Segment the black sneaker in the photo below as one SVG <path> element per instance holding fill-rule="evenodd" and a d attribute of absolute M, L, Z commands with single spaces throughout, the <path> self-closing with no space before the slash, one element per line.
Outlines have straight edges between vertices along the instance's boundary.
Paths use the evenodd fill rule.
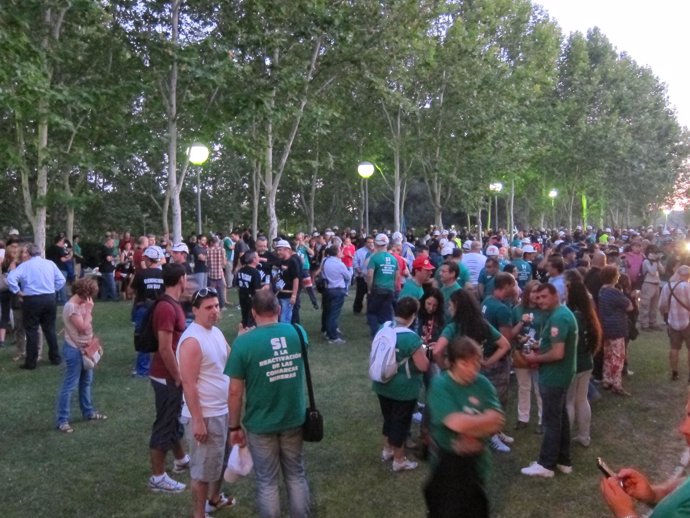
<path fill-rule="evenodd" d="M 679 375 L 677 371 L 673 371 L 671 377 L 671 381 L 677 381 L 679 379 Z"/>

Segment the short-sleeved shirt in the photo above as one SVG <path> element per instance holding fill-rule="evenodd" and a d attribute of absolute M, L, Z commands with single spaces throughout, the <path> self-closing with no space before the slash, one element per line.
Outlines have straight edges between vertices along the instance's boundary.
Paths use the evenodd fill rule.
<path fill-rule="evenodd" d="M 424 294 L 424 290 L 422 286 L 417 283 L 412 277 L 404 283 L 399 295 L 399 299 L 406 297 L 411 297 L 416 299 L 420 301 Z"/>
<path fill-rule="evenodd" d="M 444 421 L 448 415 L 459 412 L 475 416 L 488 410 L 494 410 L 503 413 L 495 388 L 489 380 L 480 373 L 470 385 L 463 385 L 452 379 L 446 370 L 432 379 L 427 400 L 430 416 L 430 428 L 431 436 L 442 450 L 453 453 L 453 443 L 459 434 L 445 426 Z M 489 455 L 483 450 L 480 465 L 480 474 L 486 482 L 490 465 Z"/>
<path fill-rule="evenodd" d="M 516 325 L 522 318 L 523 314 L 531 314 L 533 318 L 531 322 L 523 325 L 520 331 L 520 336 L 526 336 L 536 341 L 540 339 L 541 331 L 544 319 L 544 312 L 537 308 L 523 307 L 522 304 L 514 307 L 512 311 L 513 321 L 513 325 Z"/>
<path fill-rule="evenodd" d="M 243 300 L 247 300 L 251 298 L 257 290 L 261 289 L 262 285 L 261 275 L 257 269 L 249 265 L 246 265 L 238 271 L 236 276 L 238 285 L 239 298 Z"/>
<path fill-rule="evenodd" d="M 368 270 L 374 270 L 373 285 L 373 290 L 385 290 L 394 291 L 396 274 L 398 270 L 398 262 L 394 256 L 387 252 L 376 252 L 369 257 L 368 266 Z"/>
<path fill-rule="evenodd" d="M 452 317 L 450 313 L 449 305 L 452 294 L 461 289 L 461 286 L 456 282 L 448 286 L 444 285 L 440 285 L 439 289 L 443 296 L 444 304 L 444 318 L 446 322 L 450 321 Z"/>
<path fill-rule="evenodd" d="M 397 373 L 391 380 L 386 383 L 372 382 L 372 388 L 376 394 L 398 401 L 411 401 L 417 399 L 422 385 L 422 373 L 416 369 L 411 357 L 422 346 L 422 340 L 415 332 L 398 332 L 396 344 L 396 361 L 400 364 L 403 360 L 407 359 L 408 361 L 399 366 Z M 408 369 L 410 376 L 408 379 Z"/>
<path fill-rule="evenodd" d="M 132 287 L 135 291 L 135 302 L 138 303 L 155 300 L 160 297 L 165 290 L 163 280 L 163 273 L 161 268 L 147 268 L 136 273 L 132 281 Z"/>
<path fill-rule="evenodd" d="M 292 294 L 293 284 L 294 279 L 300 279 L 302 270 L 302 261 L 297 254 L 293 254 L 289 259 L 283 261 L 279 272 L 275 281 L 276 288 L 279 290 L 277 294 L 277 298 L 291 298 Z"/>
<path fill-rule="evenodd" d="M 496 351 L 498 342 L 502 337 L 501 333 L 494 327 L 490 324 L 488 324 L 489 331 L 489 335 L 481 345 L 483 349 L 483 354 L 484 358 L 489 358 Z M 449 343 L 457 336 L 460 336 L 464 334 L 461 328 L 460 330 L 456 323 L 452 322 L 444 327 L 441 336 L 447 339 Z"/>
<path fill-rule="evenodd" d="M 500 328 L 505 326 L 512 327 L 513 323 L 512 311 L 509 306 L 491 294 L 482 301 L 482 313 L 489 324 L 500 330 Z"/>
<path fill-rule="evenodd" d="M 206 264 L 206 260 L 199 259 L 201 255 L 206 256 L 208 252 L 207 248 L 197 244 L 193 247 L 192 252 L 193 257 L 194 255 L 194 273 L 204 273 L 207 271 Z"/>
<path fill-rule="evenodd" d="M 236 338 L 232 345 L 231 353 L 224 371 L 231 378 L 245 380 L 245 411 L 243 423 L 248 431 L 255 434 L 272 434 L 301 426 L 304 422 L 306 404 L 304 392 L 305 378 L 300 339 L 295 328 L 291 324 L 275 323 L 258 327 Z M 307 336 L 303 328 L 297 325 L 306 342 Z"/>
<path fill-rule="evenodd" d="M 522 290 L 528 282 L 532 279 L 532 265 L 528 262 L 523 259 L 519 258 L 513 260 L 512 263 L 515 267 L 517 272 L 517 281 L 518 285 Z"/>
<path fill-rule="evenodd" d="M 666 518 L 670 517 L 677 518 L 686 518 L 690 517 L 690 476 L 684 482 L 679 485 L 676 489 L 661 500 L 655 507 L 653 512 L 649 518 Z"/>
<path fill-rule="evenodd" d="M 569 386 L 576 371 L 576 353 L 578 334 L 578 328 L 576 318 L 567 306 L 561 305 L 545 315 L 545 319 L 541 334 L 540 353 L 545 353 L 549 351 L 554 343 L 565 343 L 564 357 L 559 361 L 539 364 L 539 383 L 549 387 L 565 388 Z"/>
<path fill-rule="evenodd" d="M 153 328 L 156 332 L 161 331 L 167 331 L 172 333 L 172 350 L 175 354 L 179 340 L 185 329 L 186 324 L 184 311 L 179 302 L 164 294 L 161 301 L 157 303 L 153 311 Z M 164 379 L 171 379 L 172 377 L 162 359 L 159 352 L 155 352 L 152 358 L 150 369 L 150 376 L 155 378 Z"/>
<path fill-rule="evenodd" d="M 478 280 L 478 284 L 483 286 L 483 298 L 485 299 L 493 294 L 495 282 L 495 275 L 488 275 L 485 267 L 480 273 Z"/>
<path fill-rule="evenodd" d="M 466 284 L 470 282 L 471 276 L 470 271 L 466 265 L 461 262 L 458 263 L 459 271 L 459 275 L 457 281 L 461 288 L 466 286 Z"/>

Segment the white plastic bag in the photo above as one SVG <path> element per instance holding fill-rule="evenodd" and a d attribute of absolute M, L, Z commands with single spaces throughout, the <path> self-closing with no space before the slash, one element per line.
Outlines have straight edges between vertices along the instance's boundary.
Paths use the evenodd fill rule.
<path fill-rule="evenodd" d="M 224 474 L 224 478 L 227 482 L 232 483 L 236 481 L 242 476 L 247 476 L 251 471 L 253 467 L 253 462 L 248 447 L 241 447 L 235 443 L 232 448 Z"/>

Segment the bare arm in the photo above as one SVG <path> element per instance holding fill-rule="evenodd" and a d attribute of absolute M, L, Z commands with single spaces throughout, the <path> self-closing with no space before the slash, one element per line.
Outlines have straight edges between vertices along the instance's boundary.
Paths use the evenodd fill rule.
<path fill-rule="evenodd" d="M 177 362 L 173 350 L 172 337 L 173 335 L 171 331 L 161 330 L 157 331 L 159 345 L 158 352 L 166 368 L 171 375 L 178 387 L 181 382 L 181 378 Z"/>
<path fill-rule="evenodd" d="M 541 354 L 533 352 L 524 355 L 527 360 L 531 363 L 548 363 L 560 361 L 565 355 L 565 342 L 553 343 L 550 350 L 545 353 Z"/>
<path fill-rule="evenodd" d="M 483 363 L 483 367 L 488 367 L 493 365 L 503 358 L 510 350 L 510 345 L 509 341 L 504 337 L 506 336 L 502 336 L 496 343 L 497 348 L 495 352 L 487 359 Z"/>
<path fill-rule="evenodd" d="M 181 380 L 185 398 L 185 402 L 191 414 L 193 434 L 196 440 L 202 443 L 207 440 L 207 432 L 198 395 L 197 384 L 199 374 L 202 355 L 199 343 L 195 338 L 188 338 L 179 344 L 179 368 Z"/>
<path fill-rule="evenodd" d="M 429 365 L 429 361 L 426 355 L 426 347 L 419 347 L 412 356 L 413 363 L 418 370 L 422 372 L 427 372 Z"/>
<path fill-rule="evenodd" d="M 496 410 L 490 409 L 480 414 L 474 415 L 467 414 L 460 412 L 455 412 L 448 415 L 443 422 L 446 427 L 456 432 L 469 435 L 475 437 L 488 437 L 501 430 L 505 421 L 504 415 Z"/>
<path fill-rule="evenodd" d="M 237 430 L 231 431 L 229 437 L 230 444 L 238 444 L 242 447 L 247 443 L 241 425 L 242 402 L 245 389 L 245 380 L 231 377 L 229 391 L 228 400 L 230 419 L 230 429 L 237 428 Z"/>

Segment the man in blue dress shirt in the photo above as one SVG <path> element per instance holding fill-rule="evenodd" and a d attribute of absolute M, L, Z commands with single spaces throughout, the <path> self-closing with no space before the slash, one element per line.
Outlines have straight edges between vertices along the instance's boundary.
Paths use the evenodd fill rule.
<path fill-rule="evenodd" d="M 7 281 L 11 292 L 23 298 L 23 309 L 24 327 L 26 335 L 26 359 L 21 368 L 31 370 L 36 368 L 38 359 L 39 325 L 43 332 L 49 348 L 49 360 L 54 365 L 58 365 L 62 362 L 58 346 L 55 326 L 56 322 L 56 292 L 62 289 L 65 284 L 65 278 L 54 263 L 41 257 L 41 248 L 37 245 L 33 244 L 28 247 L 29 259 L 24 261 L 8 274 Z"/>

